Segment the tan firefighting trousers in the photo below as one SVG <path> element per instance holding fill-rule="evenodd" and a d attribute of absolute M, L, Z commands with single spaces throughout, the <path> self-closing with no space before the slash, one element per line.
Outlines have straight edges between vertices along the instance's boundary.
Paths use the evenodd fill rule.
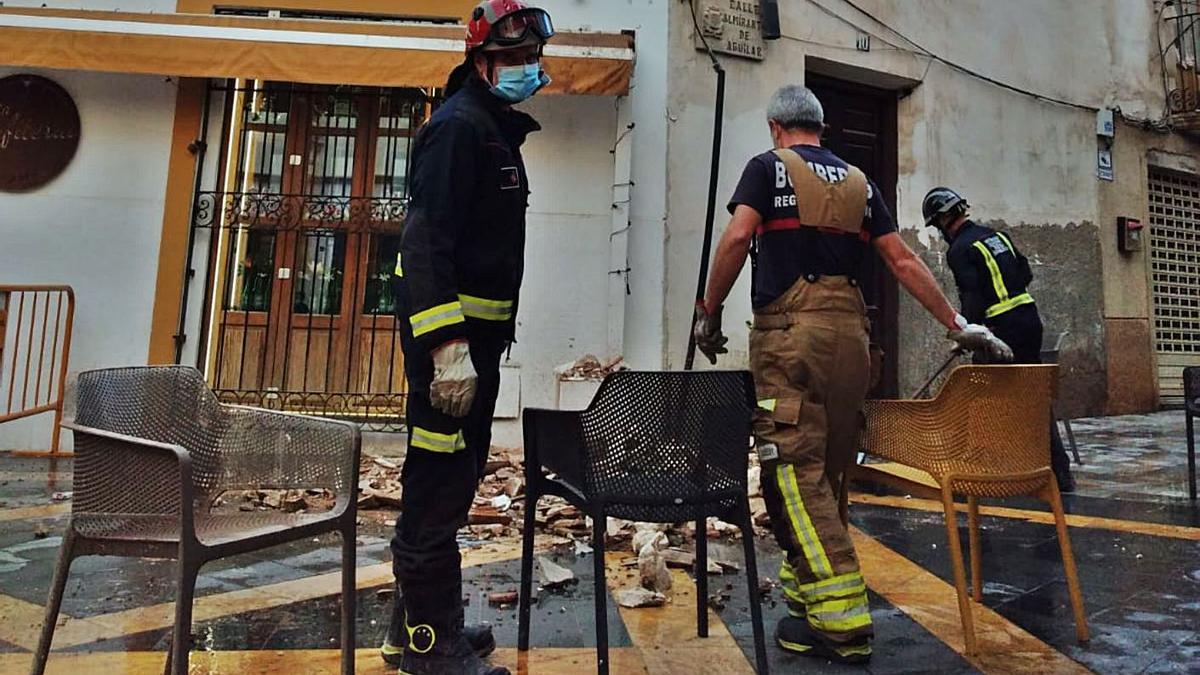
<path fill-rule="evenodd" d="M 762 485 L 775 536 L 787 555 L 779 577 L 793 616 L 805 616 L 811 627 L 833 643 L 856 642 L 873 634 L 865 584 L 846 527 L 839 513 L 838 499 L 844 475 L 858 448 L 861 413 L 869 382 L 868 325 L 863 298 L 858 288 L 847 277 L 822 277 L 813 282 L 802 279 L 770 306 L 756 312 L 750 340 L 751 363 L 759 401 L 754 430 L 762 467 Z"/>

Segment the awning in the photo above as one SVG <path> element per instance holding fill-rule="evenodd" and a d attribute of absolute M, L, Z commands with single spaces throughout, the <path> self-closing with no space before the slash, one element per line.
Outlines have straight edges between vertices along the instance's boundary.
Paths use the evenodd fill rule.
<path fill-rule="evenodd" d="M 213 78 L 233 77 L 292 82 L 399 87 L 443 86 L 450 70 L 463 60 L 463 28 L 458 26 L 406 23 L 265 18 L 186 14 L 158 14 L 13 8 L 0 8 L 0 65 Z M 630 34 L 562 33 L 546 47 L 544 66 L 554 80 L 546 91 L 560 94 L 623 95 L 628 93 L 633 68 L 634 40 Z"/>

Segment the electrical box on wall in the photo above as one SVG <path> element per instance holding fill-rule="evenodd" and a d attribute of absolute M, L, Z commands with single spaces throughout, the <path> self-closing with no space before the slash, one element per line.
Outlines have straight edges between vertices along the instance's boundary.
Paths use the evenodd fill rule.
<path fill-rule="evenodd" d="M 1142 238 L 1144 227 L 1141 221 L 1138 219 L 1122 216 L 1117 218 L 1118 234 L 1118 242 L 1119 250 L 1124 253 L 1136 252 L 1142 250 Z"/>

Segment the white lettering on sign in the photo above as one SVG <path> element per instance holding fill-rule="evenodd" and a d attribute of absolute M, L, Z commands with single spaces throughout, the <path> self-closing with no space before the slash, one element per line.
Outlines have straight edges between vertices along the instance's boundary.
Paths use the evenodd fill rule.
<path fill-rule="evenodd" d="M 701 0 L 703 20 L 702 31 L 713 51 L 761 61 L 765 56 L 764 49 L 765 45 L 761 31 L 761 6 L 759 0 Z M 702 40 L 697 39 L 697 49 L 704 49 L 704 44 Z"/>

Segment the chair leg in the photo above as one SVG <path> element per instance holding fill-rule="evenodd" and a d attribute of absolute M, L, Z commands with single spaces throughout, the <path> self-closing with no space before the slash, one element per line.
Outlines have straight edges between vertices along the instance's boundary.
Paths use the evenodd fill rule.
<path fill-rule="evenodd" d="M 68 524 L 60 549 L 59 558 L 50 590 L 42 630 L 31 671 L 32 675 L 43 675 L 52 643 L 71 563 L 74 557 L 74 536 L 71 524 Z"/>
<path fill-rule="evenodd" d="M 353 675 L 355 670 L 356 630 L 356 602 L 357 598 L 356 577 L 356 532 L 353 524 L 342 532 L 343 545 L 342 568 L 342 606 L 341 627 L 342 671 L 343 675 Z"/>
<path fill-rule="evenodd" d="M 1189 498 L 1193 501 L 1197 500 L 1197 487 L 1196 464 L 1194 416 L 1190 411 L 1186 415 L 1187 447 L 1188 461 Z"/>
<path fill-rule="evenodd" d="M 529 493 L 526 497 L 522 546 L 521 571 L 519 596 L 518 621 L 518 650 L 523 652 L 529 650 L 534 544 L 536 521 L 536 510 L 540 495 Z M 593 551 L 594 555 L 601 556 L 603 552 Z"/>
<path fill-rule="evenodd" d="M 749 508 L 747 503 L 741 524 L 744 552 L 744 561 L 749 589 L 749 600 L 755 644 L 755 650 L 758 675 L 768 675 L 769 669 L 766 646 L 765 631 L 762 613 L 754 538 L 754 530 Z"/>
<path fill-rule="evenodd" d="M 968 500 L 968 520 L 969 548 L 971 564 L 971 579 L 972 597 L 977 602 L 982 602 L 982 557 L 980 537 L 978 497 L 970 496 Z"/>
<path fill-rule="evenodd" d="M 953 495 L 948 488 L 943 488 L 943 502 L 950 554 L 953 570 L 961 620 L 963 625 L 966 654 L 971 655 L 976 654 L 976 639 L 963 559 Z"/>
<path fill-rule="evenodd" d="M 597 671 L 599 675 L 609 675 L 609 654 L 607 616 L 607 593 L 604 543 L 606 528 L 606 516 L 601 512 L 593 514 L 593 540 L 595 599 L 594 598 L 597 652 Z"/>
<path fill-rule="evenodd" d="M 709 637 L 708 614 L 708 576 L 707 533 L 706 518 L 702 516 L 696 520 L 695 551 L 695 576 L 697 601 L 697 637 L 705 638 Z"/>
<path fill-rule="evenodd" d="M 1082 465 L 1083 463 L 1080 457 L 1076 441 L 1070 419 L 1062 419 L 1068 438 L 1068 442 L 1074 459 L 1077 465 Z"/>
<path fill-rule="evenodd" d="M 1068 589 L 1076 624 L 1077 638 L 1079 642 L 1087 642 L 1090 638 L 1075 561 L 1073 554 L 1059 490 L 1055 481 L 1051 480 L 1045 490 L 1043 498 L 1048 501 L 1054 514 L 1057 534 L 1060 546 Z"/>
<path fill-rule="evenodd" d="M 181 555 L 178 564 L 178 578 L 175 619 L 171 646 L 168 656 L 167 666 L 171 675 L 187 675 L 189 670 L 189 657 L 191 642 L 192 617 L 195 583 L 199 568 L 190 558 Z"/>

